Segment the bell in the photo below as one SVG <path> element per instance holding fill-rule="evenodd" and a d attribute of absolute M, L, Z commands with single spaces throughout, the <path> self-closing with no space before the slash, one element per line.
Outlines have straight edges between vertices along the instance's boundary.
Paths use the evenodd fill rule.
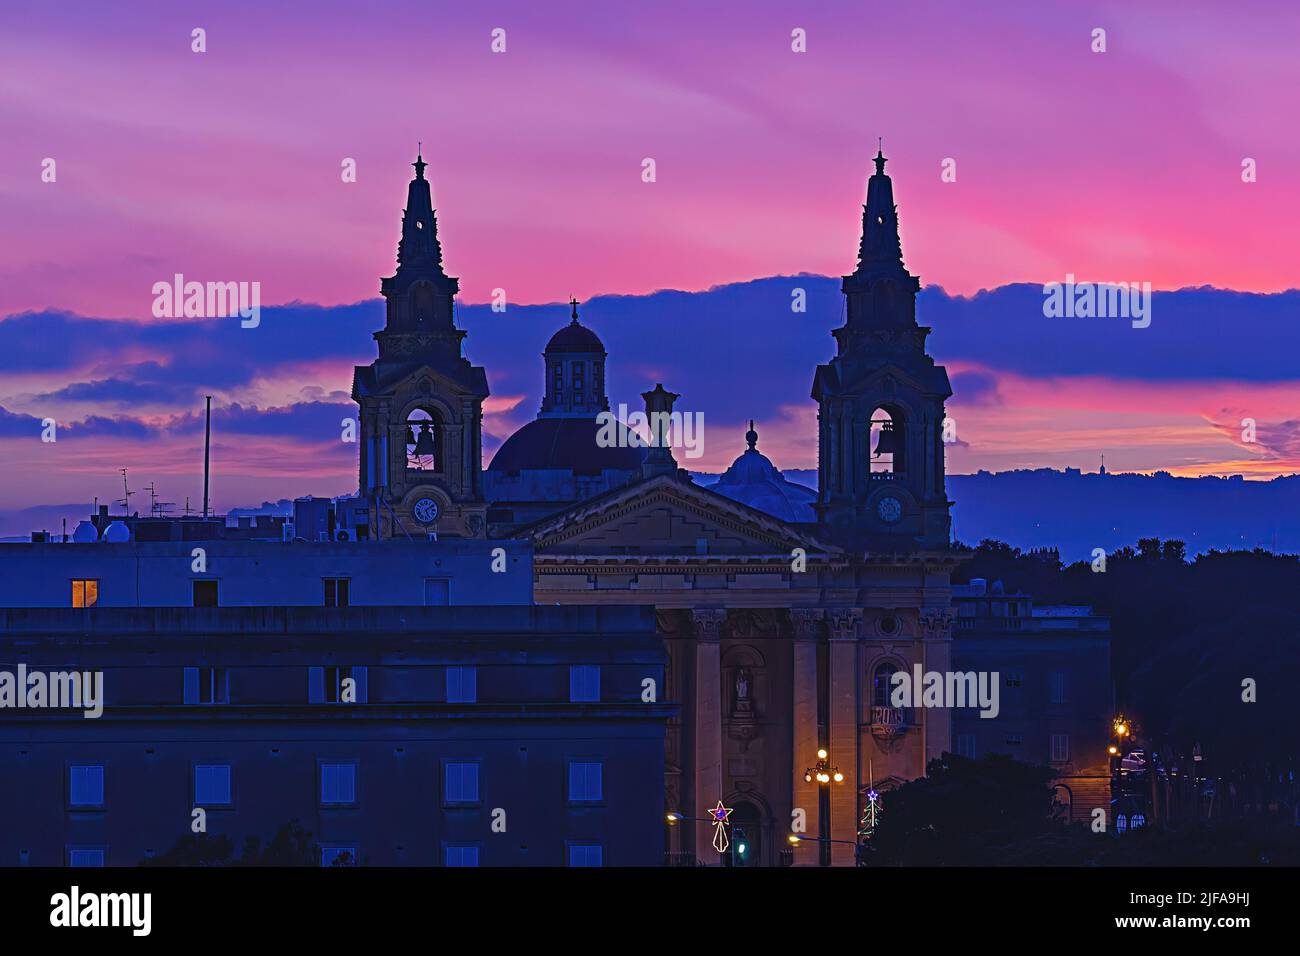
<path fill-rule="evenodd" d="M 896 456 L 902 452 L 902 446 L 901 435 L 895 431 L 892 422 L 887 422 L 882 427 L 878 437 L 875 453 L 876 458 L 885 453 Z"/>
<path fill-rule="evenodd" d="M 406 443 L 408 446 L 416 444 L 416 437 L 414 428 L 408 424 Z"/>
<path fill-rule="evenodd" d="M 436 452 L 434 440 L 430 424 L 426 423 L 421 426 L 421 430 L 415 443 L 415 454 L 418 456 L 434 456 Z"/>

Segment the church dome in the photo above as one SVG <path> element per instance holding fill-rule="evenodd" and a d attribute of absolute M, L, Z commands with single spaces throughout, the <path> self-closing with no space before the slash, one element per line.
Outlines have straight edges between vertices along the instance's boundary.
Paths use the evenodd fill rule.
<path fill-rule="evenodd" d="M 507 439 L 494 455 L 488 470 L 499 473 L 514 473 L 524 470 L 571 470 L 577 474 L 597 474 L 607 469 L 631 471 L 639 470 L 646 453 L 646 448 L 631 445 L 636 436 L 620 423 L 616 424 L 621 441 L 609 447 L 602 447 L 597 440 L 603 426 L 596 417 L 542 417 L 526 424 Z"/>
<path fill-rule="evenodd" d="M 710 489 L 715 492 L 786 522 L 798 523 L 816 521 L 813 505 L 818 495 L 813 489 L 787 480 L 768 458 L 757 450 L 757 434 L 751 421 L 746 437 L 749 448 L 737 458 Z"/>
<path fill-rule="evenodd" d="M 595 332 L 579 323 L 575 315 L 571 323 L 557 331 L 550 339 L 545 349 L 545 353 L 566 352 L 606 353 L 602 342 Z"/>

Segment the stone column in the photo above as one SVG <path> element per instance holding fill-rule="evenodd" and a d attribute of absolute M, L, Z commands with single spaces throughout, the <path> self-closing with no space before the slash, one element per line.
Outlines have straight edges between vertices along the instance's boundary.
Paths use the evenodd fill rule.
<path fill-rule="evenodd" d="M 859 779 L 859 716 L 861 712 L 859 689 L 862 683 L 859 667 L 859 642 L 862 630 L 863 614 L 860 609 L 827 610 L 829 633 L 829 761 L 844 774 L 844 783 L 829 783 L 831 809 L 829 838 L 838 842 L 831 844 L 832 866 L 851 866 L 855 864 L 854 849 L 858 826 L 858 789 L 865 782 Z"/>
<path fill-rule="evenodd" d="M 806 827 L 805 834 L 810 837 L 818 837 L 818 785 L 804 781 L 805 770 L 816 762 L 816 752 L 818 748 L 817 645 L 823 612 L 819 609 L 793 609 L 791 614 L 793 633 L 792 768 L 793 772 L 792 809 L 802 809 Z M 818 866 L 819 854 L 813 843 L 795 847 L 793 854 L 794 866 Z M 789 826 L 792 821 L 777 821 L 780 836 L 782 822 Z"/>
<path fill-rule="evenodd" d="M 695 638 L 694 735 L 695 744 L 694 763 L 694 805 L 690 810 L 689 816 L 704 818 L 722 797 L 722 736 L 721 713 L 720 630 L 727 613 L 724 609 L 692 611 Z M 706 865 L 719 865 L 721 858 L 712 845 L 713 829 L 709 823 L 696 821 L 695 825 L 695 849 L 698 860 Z"/>
<path fill-rule="evenodd" d="M 920 647 L 923 672 L 947 673 L 951 668 L 951 636 L 954 620 L 954 613 L 951 607 L 927 607 L 920 610 L 919 621 L 922 640 Z M 924 720 L 922 731 L 924 743 L 920 771 L 923 776 L 930 760 L 937 758 L 944 752 L 953 750 L 952 737 L 952 710 L 945 708 L 920 708 L 915 711 Z"/>

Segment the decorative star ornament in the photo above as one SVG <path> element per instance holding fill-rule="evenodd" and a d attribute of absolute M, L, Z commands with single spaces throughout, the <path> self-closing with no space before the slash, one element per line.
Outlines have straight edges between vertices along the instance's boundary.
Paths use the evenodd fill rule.
<path fill-rule="evenodd" d="M 714 829 L 713 845 L 719 853 L 726 853 L 730 845 L 726 830 L 729 825 L 729 817 L 734 808 L 727 808 L 720 799 L 715 807 L 709 811 Z"/>

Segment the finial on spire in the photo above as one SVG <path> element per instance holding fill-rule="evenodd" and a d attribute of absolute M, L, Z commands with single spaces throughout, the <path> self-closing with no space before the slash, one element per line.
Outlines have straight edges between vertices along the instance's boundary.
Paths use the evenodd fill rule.
<path fill-rule="evenodd" d="M 417 153 L 417 160 L 413 165 L 416 171 L 416 179 L 424 179 L 424 169 L 429 165 L 422 160 L 422 142 L 418 142 Z"/>
<path fill-rule="evenodd" d="M 884 168 L 887 160 L 883 155 L 883 137 L 878 137 L 878 152 L 874 160 L 877 175 L 884 175 Z"/>
<path fill-rule="evenodd" d="M 578 324 L 578 309 L 577 311 L 578 301 L 576 298 L 571 296 L 570 303 L 572 310 L 572 324 Z"/>
<path fill-rule="evenodd" d="M 754 426 L 754 420 L 749 420 L 749 429 L 745 436 L 750 451 L 756 451 L 756 447 L 758 436 Z"/>

